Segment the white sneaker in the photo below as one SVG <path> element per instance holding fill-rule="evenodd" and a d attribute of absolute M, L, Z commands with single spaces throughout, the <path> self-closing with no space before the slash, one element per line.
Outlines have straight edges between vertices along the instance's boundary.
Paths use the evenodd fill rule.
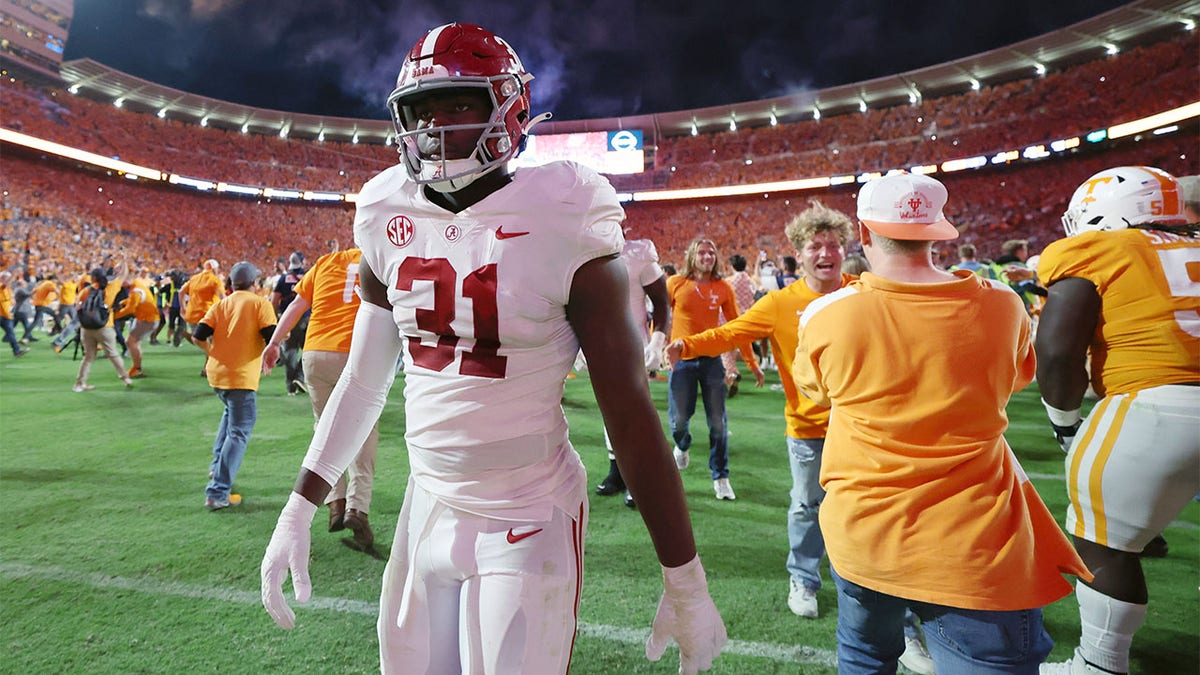
<path fill-rule="evenodd" d="M 901 664 L 918 675 L 935 675 L 934 662 L 923 644 L 919 639 L 905 636 L 905 650 L 899 658 Z"/>
<path fill-rule="evenodd" d="M 808 618 L 818 618 L 818 607 L 816 593 L 806 587 L 798 579 L 791 579 L 788 598 L 788 606 L 791 611 L 798 616 Z"/>
<path fill-rule="evenodd" d="M 736 496 L 730 485 L 728 478 L 720 478 L 715 480 L 714 481 L 714 489 L 715 495 L 718 500 L 735 500 Z"/>
<path fill-rule="evenodd" d="M 683 471 L 688 467 L 689 461 L 689 456 L 687 452 L 680 449 L 677 446 L 673 448 L 673 456 L 678 469 L 678 470 Z"/>

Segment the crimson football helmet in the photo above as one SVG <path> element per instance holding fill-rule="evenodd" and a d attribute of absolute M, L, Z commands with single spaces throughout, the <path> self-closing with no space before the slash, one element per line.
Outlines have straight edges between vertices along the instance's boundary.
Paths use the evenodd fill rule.
<path fill-rule="evenodd" d="M 522 148 L 530 128 L 551 115 L 546 113 L 530 119 L 531 102 L 528 84 L 533 78 L 524 68 L 517 54 L 502 38 L 477 25 L 452 23 L 432 29 L 411 48 L 398 75 L 396 87 L 388 98 L 387 104 L 396 129 L 398 150 L 409 175 L 416 183 L 429 185 L 440 192 L 456 191 L 515 157 Z M 487 123 L 438 126 L 419 128 L 408 104 L 412 97 L 432 91 L 453 88 L 478 88 L 488 93 L 492 106 L 492 113 Z M 463 159 L 423 159 L 418 147 L 419 136 L 441 134 L 444 148 L 445 132 L 477 129 L 480 135 L 473 154 Z"/>
<path fill-rule="evenodd" d="M 1076 189 L 1062 218 L 1067 237 L 1088 231 L 1125 229 L 1132 226 L 1149 224 L 1170 225 L 1187 224 L 1177 178 L 1160 169 L 1146 166 L 1123 166 L 1107 169 L 1095 174 Z"/>

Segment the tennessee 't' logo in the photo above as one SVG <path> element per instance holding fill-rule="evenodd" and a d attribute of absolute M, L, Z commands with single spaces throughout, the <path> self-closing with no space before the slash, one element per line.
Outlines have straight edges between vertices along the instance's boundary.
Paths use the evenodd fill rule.
<path fill-rule="evenodd" d="M 928 209 L 932 207 L 932 202 L 923 194 L 919 192 L 914 192 L 897 202 L 895 206 L 900 208 L 899 216 L 902 222 L 907 221 L 921 219 L 928 217 Z"/>
<path fill-rule="evenodd" d="M 414 237 L 414 226 L 412 220 L 408 217 L 403 215 L 399 215 L 394 217 L 389 221 L 386 229 L 388 240 L 396 247 L 402 248 L 411 243 Z"/>
<path fill-rule="evenodd" d="M 527 231 L 521 232 L 504 232 L 502 226 L 495 230 L 495 236 L 497 240 L 502 240 L 527 235 L 531 233 Z"/>
<path fill-rule="evenodd" d="M 523 540 L 543 531 L 542 528 L 519 534 L 515 534 L 512 528 L 510 528 L 507 533 L 506 538 L 509 544 L 515 544 L 522 540 Z"/>

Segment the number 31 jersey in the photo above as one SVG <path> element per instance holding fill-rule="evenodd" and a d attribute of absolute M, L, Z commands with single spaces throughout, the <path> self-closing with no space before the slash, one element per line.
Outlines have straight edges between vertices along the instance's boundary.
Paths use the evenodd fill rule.
<path fill-rule="evenodd" d="M 1086 232 L 1054 242 L 1043 251 L 1037 268 L 1041 284 L 1048 286 L 1061 278 L 1074 277 L 1091 281 L 1101 299 L 1101 313 L 1091 347 L 1093 389 L 1102 395 L 1124 394 L 1156 386 L 1200 380 L 1200 239 L 1152 230 L 1130 229 Z"/>
<path fill-rule="evenodd" d="M 478 470 L 520 472 L 565 446 L 567 425 L 561 406 L 563 383 L 578 350 L 578 342 L 565 314 L 574 273 L 589 260 L 619 253 L 624 243 L 620 225 L 625 215 L 608 180 L 586 168 L 566 161 L 516 171 L 511 183 L 456 215 L 430 202 L 399 166 L 386 170 L 367 183 L 359 195 L 354 230 L 363 261 L 387 288 L 395 322 L 405 343 L 406 438 L 416 475 L 420 464 L 431 476 L 474 474 Z"/>

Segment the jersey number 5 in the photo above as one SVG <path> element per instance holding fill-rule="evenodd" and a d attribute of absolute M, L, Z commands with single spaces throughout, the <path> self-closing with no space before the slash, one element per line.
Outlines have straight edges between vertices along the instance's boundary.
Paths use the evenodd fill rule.
<path fill-rule="evenodd" d="M 433 282 L 433 309 L 420 308 L 414 313 L 417 327 L 438 336 L 437 345 L 424 345 L 417 337 L 409 337 L 409 352 L 414 364 L 435 371 L 442 371 L 454 361 L 456 348 L 459 338 L 451 326 L 456 316 L 457 273 L 448 260 L 443 258 L 430 259 L 411 257 L 405 259 L 397 273 L 396 290 L 412 291 L 414 281 L 420 280 Z M 472 301 L 472 314 L 475 332 L 473 349 L 462 352 L 458 373 L 463 375 L 492 378 L 504 378 L 506 370 L 507 357 L 498 355 L 500 345 L 497 303 L 497 270 L 495 264 L 488 264 L 472 272 L 462 280 L 462 296 Z"/>

